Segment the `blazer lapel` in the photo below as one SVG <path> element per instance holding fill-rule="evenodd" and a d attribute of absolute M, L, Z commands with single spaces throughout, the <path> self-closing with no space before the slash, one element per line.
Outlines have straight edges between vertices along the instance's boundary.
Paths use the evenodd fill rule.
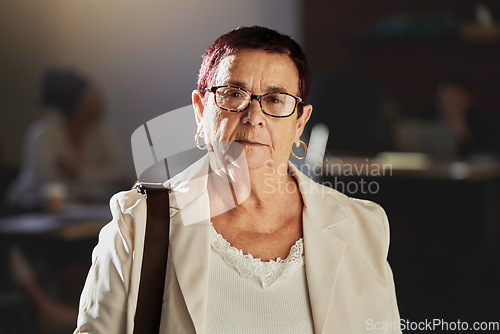
<path fill-rule="evenodd" d="M 297 180 L 304 203 L 303 220 L 304 246 L 306 274 L 314 325 L 316 333 L 325 333 L 325 324 L 331 309 L 331 301 L 335 292 L 335 287 L 338 273 L 342 265 L 342 261 L 347 244 L 336 231 L 337 227 L 348 219 L 336 202 L 332 201 L 325 201 L 325 195 L 324 188 L 301 173 L 295 166 L 290 163 L 290 170 Z"/>
<path fill-rule="evenodd" d="M 207 188 L 208 159 L 205 157 L 171 180 L 166 182 L 166 186 L 172 189 L 171 196 L 171 217 L 170 250 L 175 273 L 188 310 L 197 333 L 203 333 L 205 329 L 209 272 L 209 252 L 207 251 L 210 247 L 210 212 Z"/>

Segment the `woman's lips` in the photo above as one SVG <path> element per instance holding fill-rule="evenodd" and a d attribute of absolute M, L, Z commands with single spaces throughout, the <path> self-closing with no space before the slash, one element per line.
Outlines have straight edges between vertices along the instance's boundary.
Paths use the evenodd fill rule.
<path fill-rule="evenodd" d="M 266 145 L 259 142 L 248 140 L 237 140 L 235 141 L 243 145 L 258 146 L 266 146 Z"/>

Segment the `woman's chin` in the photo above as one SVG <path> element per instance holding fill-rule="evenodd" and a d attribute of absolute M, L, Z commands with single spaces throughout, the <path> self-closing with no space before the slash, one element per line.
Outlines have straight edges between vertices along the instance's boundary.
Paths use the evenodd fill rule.
<path fill-rule="evenodd" d="M 269 158 L 269 154 L 265 154 L 268 152 L 263 152 L 260 150 L 256 150 L 251 148 L 249 149 L 244 149 L 244 153 L 247 165 L 249 170 L 259 168 L 264 166 L 266 162 Z"/>
<path fill-rule="evenodd" d="M 247 163 L 249 171 L 256 171 L 260 169 L 261 170 L 265 173 L 269 173 L 269 170 L 273 170 L 277 168 L 278 163 L 270 157 L 269 156 L 255 157 L 248 157 L 247 155 Z M 285 163 L 287 166 L 286 162 Z"/>

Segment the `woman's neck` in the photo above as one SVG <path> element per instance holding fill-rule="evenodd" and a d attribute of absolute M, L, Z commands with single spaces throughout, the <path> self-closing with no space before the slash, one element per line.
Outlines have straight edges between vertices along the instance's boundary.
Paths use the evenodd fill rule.
<path fill-rule="evenodd" d="M 297 184 L 292 176 L 288 174 L 288 166 L 285 164 L 276 169 L 265 167 L 248 171 L 235 171 L 232 178 L 214 173 L 210 173 L 208 185 L 212 217 L 222 214 L 228 216 L 244 225 L 247 221 L 252 223 L 251 229 L 269 232 L 280 227 L 289 215 L 296 214 L 296 209 L 302 206 L 302 201 Z M 266 217 L 266 219 L 256 219 L 260 217 Z"/>
<path fill-rule="evenodd" d="M 250 180 L 251 192 L 249 197 L 255 205 L 265 208 L 266 206 L 275 207 L 275 203 L 278 201 L 284 201 L 290 198 L 294 194 L 298 192 L 298 188 L 294 178 L 288 173 L 288 164 L 283 164 L 278 168 L 271 168 L 263 167 L 249 172 L 250 176 Z"/>

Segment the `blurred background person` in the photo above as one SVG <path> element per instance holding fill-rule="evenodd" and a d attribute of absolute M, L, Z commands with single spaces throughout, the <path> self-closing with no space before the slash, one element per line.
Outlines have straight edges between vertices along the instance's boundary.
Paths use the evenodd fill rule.
<path fill-rule="evenodd" d="M 89 204 L 105 204 L 117 188 L 130 185 L 132 181 L 128 176 L 121 149 L 111 130 L 104 121 L 104 107 L 100 91 L 85 78 L 75 71 L 56 69 L 49 69 L 41 77 L 39 89 L 40 98 L 43 104 L 54 109 L 53 112 L 41 118 L 31 125 L 25 135 L 23 163 L 19 174 L 7 191 L 6 198 L 11 207 L 8 213 L 14 213 L 18 210 L 44 210 L 54 214 L 62 210 L 71 212 L 73 205 L 65 206 L 68 202 L 77 206 Z M 27 298 L 26 305 L 31 305 L 37 316 L 37 322 L 40 330 L 49 333 L 66 333 L 73 329 L 76 319 L 77 311 L 78 293 L 73 298 L 74 290 L 79 292 L 87 269 L 87 257 L 80 251 L 88 246 L 83 235 L 81 240 L 64 241 L 52 239 L 47 242 L 39 239 L 27 243 L 22 240 L 11 242 L 7 256 L 10 263 L 10 276 Z M 93 206 L 89 206 L 86 210 L 93 210 Z"/>
<path fill-rule="evenodd" d="M 457 146 L 458 156 L 463 157 L 467 157 L 473 155 L 485 155 L 500 156 L 500 138 L 498 130 L 500 125 L 498 121 L 488 113 L 475 105 L 474 101 L 465 84 L 458 79 L 451 78 L 443 81 L 438 85 L 437 94 L 437 107 L 442 121 L 451 128 Z"/>
<path fill-rule="evenodd" d="M 121 150 L 109 128 L 103 121 L 104 111 L 102 99 L 99 90 L 78 73 L 69 70 L 49 69 L 43 74 L 40 84 L 40 91 L 42 103 L 57 110 L 35 122 L 28 130 L 25 137 L 23 165 L 19 175 L 12 185 L 7 198 L 11 204 L 24 209 L 33 209 L 43 207 L 51 196 L 63 197 L 72 202 L 90 202 L 105 201 L 111 193 L 128 182 Z"/>
<path fill-rule="evenodd" d="M 488 109 L 483 108 L 480 104 L 476 103 L 474 96 L 468 87 L 473 84 L 471 80 L 462 80 L 457 77 L 449 77 L 435 81 L 438 83 L 434 85 L 434 105 L 429 107 L 427 112 L 408 117 L 400 116 L 394 129 L 395 131 L 396 147 L 402 151 L 419 152 L 425 153 L 437 161 L 469 160 L 474 161 L 493 161 L 500 156 L 500 134 L 497 130 L 500 126 L 500 120 Z"/>

